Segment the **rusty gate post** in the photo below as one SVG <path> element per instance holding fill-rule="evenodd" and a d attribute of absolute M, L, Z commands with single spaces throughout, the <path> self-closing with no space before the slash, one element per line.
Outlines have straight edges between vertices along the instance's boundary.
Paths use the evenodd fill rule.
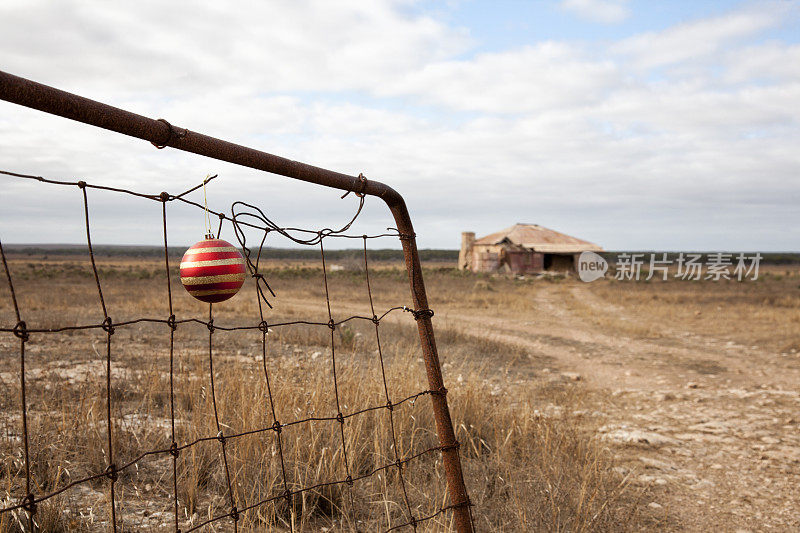
<path fill-rule="evenodd" d="M 403 197 L 390 187 L 380 182 L 348 175 L 309 165 L 177 127 L 162 119 L 155 120 L 4 72 L 0 70 L 0 99 L 34 109 L 148 141 L 159 148 L 170 147 L 223 161 L 337 189 L 379 197 L 388 205 L 400 233 L 429 386 L 434 414 L 455 524 L 459 533 L 473 533 L 470 504 L 464 481 L 458 449 L 447 402 L 433 330 L 412 224 Z"/>
<path fill-rule="evenodd" d="M 463 473 L 459 453 L 459 444 L 456 439 L 446 397 L 448 391 L 444 386 L 431 318 L 433 314 L 429 309 L 413 227 L 404 201 L 401 197 L 398 202 L 389 205 L 401 236 L 406 267 L 410 283 L 417 324 L 429 385 L 433 410 L 442 453 L 443 462 L 457 532 L 473 532 L 470 503 L 463 477 Z"/>

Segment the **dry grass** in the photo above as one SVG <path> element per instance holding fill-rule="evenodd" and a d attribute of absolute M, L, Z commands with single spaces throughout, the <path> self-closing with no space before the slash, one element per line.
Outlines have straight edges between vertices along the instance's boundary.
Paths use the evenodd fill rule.
<path fill-rule="evenodd" d="M 709 334 L 744 345 L 753 345 L 781 352 L 800 349 L 800 270 L 774 266 L 763 267 L 759 279 L 754 281 L 681 281 L 621 282 L 606 280 L 593 283 L 590 289 L 597 300 L 588 300 L 567 291 L 563 293 L 574 309 L 612 335 L 617 334 L 652 338 L 682 332 L 703 335 Z M 605 311 L 599 312 L 601 306 Z"/>
<path fill-rule="evenodd" d="M 574 414 L 590 402 L 580 385 L 531 378 L 530 369 L 539 365 L 535 355 L 515 345 L 456 328 L 438 327 L 437 332 L 463 464 L 479 530 L 617 531 L 646 529 L 648 523 L 640 512 L 640 495 L 612 470 L 613 460 L 594 438 L 595 421 Z M 104 469 L 107 464 L 104 375 L 105 336 L 101 330 L 33 336 L 28 344 L 29 432 L 34 493 L 42 494 Z M 168 327 L 146 324 L 119 328 L 113 337 L 112 388 L 115 463 L 122 464 L 146 450 L 170 447 Z M 408 519 L 396 468 L 388 468 L 352 485 L 327 486 L 305 492 L 288 503 L 284 498 L 241 514 L 243 530 L 382 530 Z M 275 327 L 268 337 L 266 361 L 277 418 L 283 423 L 314 416 L 335 416 L 329 329 L 317 327 Z M 76 259 L 39 264 L 26 259 L 11 261 L 21 307 L 29 328 L 99 322 L 102 316 L 87 262 Z M 227 434 L 271 426 L 273 421 L 264 376 L 260 332 L 232 333 L 214 332 L 214 383 L 220 419 Z M 180 444 L 216 434 L 206 347 L 208 332 L 203 325 L 187 324 L 176 331 L 175 382 L 176 439 Z M 172 523 L 172 460 L 168 454 L 148 456 L 121 474 L 117 484 L 118 514 L 127 530 L 169 530 Z M 353 320 L 335 334 L 339 392 L 343 413 L 386 404 L 372 323 Z M 290 490 L 346 478 L 338 422 L 322 421 L 284 427 L 281 436 Z M 219 442 L 211 439 L 184 450 L 177 459 L 181 529 L 230 510 L 229 498 Z M 271 431 L 226 440 L 233 495 L 238 507 L 283 493 L 284 487 L 275 433 Z M 100 264 L 109 313 L 116 322 L 141 316 L 166 318 L 165 281 L 158 262 Z M 0 487 L 7 503 L 22 495 L 24 474 L 20 437 L 18 343 L 9 333 L 1 339 L 0 377 L 6 393 L 0 399 Z M 427 272 L 431 301 L 446 305 L 524 309 L 532 285 L 505 280 L 478 280 L 441 269 Z M 380 325 L 389 393 L 395 402 L 427 388 L 414 322 L 408 314 L 397 312 Z M 108 480 L 100 479 L 72 489 L 40 505 L 36 518 L 42 531 L 94 531 L 109 526 Z M 270 323 L 301 318 L 327 321 L 320 270 L 304 267 L 267 270 L 267 278 L 279 294 Z M 349 472 L 358 477 L 395 461 L 387 409 L 378 409 L 346 419 L 345 430 Z M 410 462 L 404 472 L 410 506 L 416 517 L 428 516 L 447 503 L 442 465 L 433 452 Z M 399 456 L 408 457 L 438 444 L 427 396 L 393 410 Z M 330 273 L 334 317 L 370 314 L 362 274 L 355 270 Z M 372 280 L 378 310 L 409 302 L 404 273 L 396 268 L 377 269 Z M 257 306 L 246 287 L 245 293 L 215 309 L 215 324 L 257 323 Z M 208 309 L 187 296 L 173 278 L 176 316 L 203 318 Z M 5 513 L 0 516 L 1 532 L 21 531 L 20 513 Z M 0 322 L 14 325 L 7 288 L 0 290 Z M 423 531 L 451 531 L 452 525 L 445 514 L 424 523 Z M 219 520 L 209 530 L 230 531 L 231 520 Z"/>

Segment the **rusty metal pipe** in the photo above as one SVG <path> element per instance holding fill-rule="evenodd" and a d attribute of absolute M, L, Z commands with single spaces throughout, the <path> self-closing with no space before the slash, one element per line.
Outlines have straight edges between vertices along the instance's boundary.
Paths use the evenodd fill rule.
<path fill-rule="evenodd" d="M 415 310 L 428 310 L 428 303 L 412 223 L 402 196 L 389 186 L 374 180 L 363 181 L 359 178 L 291 160 L 174 126 L 162 119 L 156 120 L 0 71 L 0 99 L 34 109 L 148 141 L 159 147 L 170 147 L 227 162 L 341 190 L 362 193 L 380 198 L 388 205 L 400 233 Z M 469 533 L 473 531 L 468 497 L 463 477 L 459 454 L 449 410 L 430 316 L 422 314 L 416 319 L 425 363 L 434 414 L 456 528 L 459 533 Z"/>
<path fill-rule="evenodd" d="M 357 177 L 324 169 L 225 141 L 171 125 L 163 119 L 152 119 L 1 71 L 0 72 L 0 99 L 44 112 L 145 140 L 161 147 L 167 146 L 192 153 L 337 189 L 368 194 L 382 199 L 391 207 L 403 199 L 394 189 L 378 181 L 368 180 L 364 182 Z"/>

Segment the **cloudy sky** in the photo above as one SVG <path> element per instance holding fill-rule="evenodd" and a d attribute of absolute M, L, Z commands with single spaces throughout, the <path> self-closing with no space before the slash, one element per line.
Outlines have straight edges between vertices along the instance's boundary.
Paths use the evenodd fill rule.
<path fill-rule="evenodd" d="M 389 183 L 406 197 L 422 247 L 458 248 L 461 230 L 485 234 L 518 222 L 533 222 L 594 241 L 608 249 L 800 251 L 800 2 L 581 0 L 415 2 L 411 1 L 106 2 L 9 0 L 0 3 L 0 69 L 193 130 L 320 166 Z M 220 173 L 208 189 L 211 208 L 228 211 L 236 198 L 256 203 L 281 225 L 333 226 L 350 215 L 355 201 L 329 190 L 167 149 L 159 152 L 147 143 L 0 102 L 0 169 L 126 187 L 146 192 L 179 192 L 200 183 L 207 173 Z M 82 205 L 78 189 L 27 183 L 0 175 L 0 238 L 4 242 L 82 242 Z M 160 238 L 159 204 L 90 191 L 96 242 L 157 245 Z M 203 237 L 202 212 L 170 204 L 171 243 L 188 244 Z M 371 231 L 393 225 L 384 206 L 372 199 L 356 232 Z"/>

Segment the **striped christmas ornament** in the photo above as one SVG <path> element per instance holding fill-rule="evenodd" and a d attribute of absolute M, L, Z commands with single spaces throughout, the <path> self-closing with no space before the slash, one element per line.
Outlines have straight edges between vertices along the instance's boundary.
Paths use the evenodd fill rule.
<path fill-rule="evenodd" d="M 224 301 L 234 296 L 242 286 L 245 276 L 245 261 L 241 253 L 232 245 L 224 240 L 207 237 L 189 248 L 185 253 L 180 264 L 180 272 L 181 282 L 190 295 L 204 302 L 215 303 Z"/>

